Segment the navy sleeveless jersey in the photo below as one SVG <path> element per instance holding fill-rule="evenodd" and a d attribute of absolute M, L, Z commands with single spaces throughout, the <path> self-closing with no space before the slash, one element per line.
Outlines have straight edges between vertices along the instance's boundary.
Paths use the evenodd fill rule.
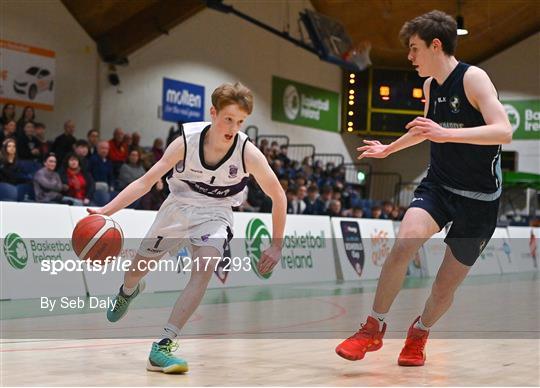
<path fill-rule="evenodd" d="M 448 190 L 467 197 L 482 200 L 494 200 L 498 198 L 501 192 L 500 145 L 478 145 L 459 143 L 439 143 L 431 142 L 430 164 L 426 180 L 440 184 Z M 445 128 L 465 128 L 481 126 L 486 124 L 480 112 L 470 104 L 465 94 L 463 80 L 469 65 L 460 61 L 454 69 L 441 86 L 433 78 L 430 87 L 429 108 L 427 117 Z"/>

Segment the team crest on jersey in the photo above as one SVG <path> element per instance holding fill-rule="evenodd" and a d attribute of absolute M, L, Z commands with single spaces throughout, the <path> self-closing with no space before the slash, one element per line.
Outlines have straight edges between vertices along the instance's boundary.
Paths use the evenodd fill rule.
<path fill-rule="evenodd" d="M 449 103 L 450 107 L 452 113 L 458 113 L 460 110 L 460 101 L 458 97 L 459 96 L 452 96 L 450 99 Z"/>
<path fill-rule="evenodd" d="M 231 178 L 236 178 L 238 173 L 238 167 L 234 165 L 230 165 L 229 168 L 229 172 L 228 177 Z"/>

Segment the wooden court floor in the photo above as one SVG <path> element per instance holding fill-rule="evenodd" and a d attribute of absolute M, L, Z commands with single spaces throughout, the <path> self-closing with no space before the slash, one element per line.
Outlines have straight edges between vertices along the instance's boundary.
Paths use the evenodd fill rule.
<path fill-rule="evenodd" d="M 145 371 L 145 365 L 151 342 L 158 334 L 178 293 L 144 294 L 134 303 L 130 312 L 122 321 L 114 325 L 107 322 L 103 311 L 83 311 L 50 315 L 37 308 L 37 300 L 1 301 L 0 385 L 6 386 L 282 386 L 540 386 L 540 284 L 538 273 L 469 277 L 459 289 L 450 312 L 433 327 L 428 343 L 426 366 L 419 368 L 398 367 L 397 360 L 408 326 L 421 311 L 431 284 L 432 279 L 408 279 L 388 317 L 388 328 L 383 348 L 360 361 L 350 362 L 335 355 L 334 348 L 340 341 L 353 333 L 370 310 L 376 282 L 320 283 L 266 287 L 241 287 L 225 290 L 208 290 L 203 303 L 187 325 L 177 354 L 189 361 L 190 371 L 184 375 L 166 375 Z"/>

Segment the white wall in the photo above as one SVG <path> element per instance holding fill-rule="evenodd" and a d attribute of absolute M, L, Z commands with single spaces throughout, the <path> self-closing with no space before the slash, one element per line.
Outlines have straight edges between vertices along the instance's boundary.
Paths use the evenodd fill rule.
<path fill-rule="evenodd" d="M 52 112 L 37 110 L 36 115 L 37 120 L 47 123 L 49 138 L 61 132 L 64 120 L 73 119 L 77 124 L 76 136 L 86 137 L 86 131 L 92 126 L 95 104 L 97 56 L 95 43 L 78 24 L 59 0 L 42 0 L 38 1 L 18 0 L 1 0 L 0 5 L 0 35 L 2 39 L 56 51 L 55 106 Z M 23 108 L 17 107 L 17 119 Z"/>
<path fill-rule="evenodd" d="M 540 31 L 479 65 L 487 71 L 498 90 L 501 100 L 540 99 Z M 505 151 L 518 151 L 518 171 L 530 172 L 540 174 L 540 141 L 528 140 L 515 140 L 510 144 L 502 146 Z"/>
<path fill-rule="evenodd" d="M 292 143 L 314 143 L 319 152 L 340 152 L 348 157 L 348 153 L 340 135 L 329 132 L 275 122 L 271 120 L 271 76 L 275 75 L 341 93 L 341 70 L 336 66 L 322 62 L 314 55 L 292 44 L 233 15 L 228 15 L 209 9 L 205 9 L 136 52 L 129 57 L 130 66 L 117 68 L 121 83 L 119 88 L 108 85 L 103 74 L 101 78 L 102 82 L 101 124 L 102 136 L 110 136 L 114 127 L 120 126 L 129 131 L 140 131 L 143 144 L 150 144 L 155 137 L 165 137 L 171 124 L 157 118 L 158 107 L 161 103 L 162 78 L 166 77 L 202 85 L 206 88 L 205 104 L 206 108 L 205 118 L 209 120 L 210 94 L 220 83 L 240 80 L 253 91 L 255 99 L 254 113 L 248 118 L 246 125 L 255 125 L 259 127 L 259 134 L 284 134 L 289 136 Z M 301 1 L 282 2 L 265 0 L 256 2 L 240 1 L 226 1 L 243 12 L 281 30 L 289 14 L 292 35 L 298 35 L 296 23 L 298 12 L 311 4 Z"/>

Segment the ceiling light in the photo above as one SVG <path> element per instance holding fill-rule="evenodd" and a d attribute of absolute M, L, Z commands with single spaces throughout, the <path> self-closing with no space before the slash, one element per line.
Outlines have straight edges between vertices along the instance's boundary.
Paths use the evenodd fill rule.
<path fill-rule="evenodd" d="M 457 27 L 457 35 L 460 36 L 467 35 L 469 30 L 465 29 L 464 23 L 464 19 L 463 16 L 459 15 L 456 17 Z"/>

